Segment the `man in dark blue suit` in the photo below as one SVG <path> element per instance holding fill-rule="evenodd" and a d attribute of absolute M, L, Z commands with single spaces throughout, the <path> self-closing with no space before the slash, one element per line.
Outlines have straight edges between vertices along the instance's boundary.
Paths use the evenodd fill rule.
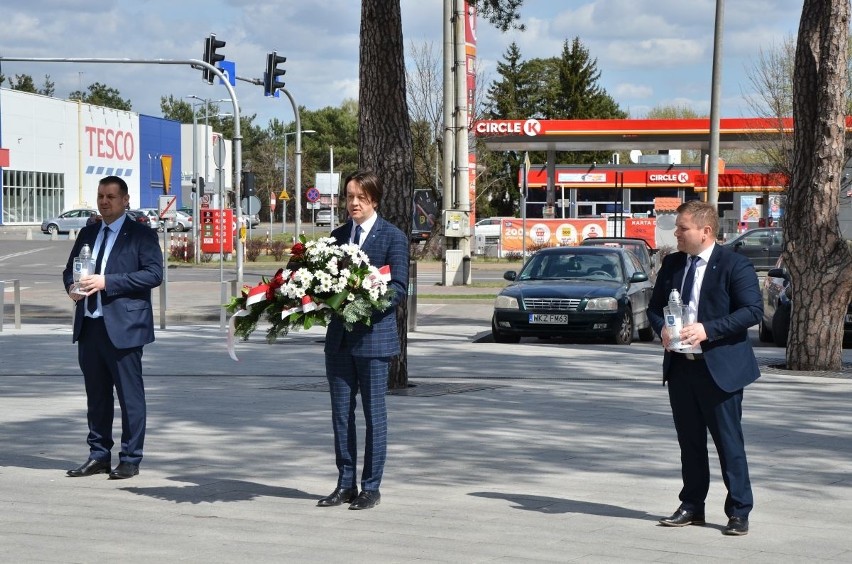
<path fill-rule="evenodd" d="M 137 475 L 143 452 L 146 422 L 146 406 L 141 363 L 143 346 L 154 341 L 153 311 L 151 301 L 151 290 L 160 285 L 162 279 L 163 259 L 155 231 L 143 224 L 127 219 L 125 210 L 129 201 L 128 186 L 122 178 L 108 175 L 99 182 L 97 200 L 102 221 L 86 226 L 80 231 L 63 274 L 63 283 L 71 298 L 76 301 L 73 334 L 73 341 L 78 343 L 78 361 L 84 377 L 87 399 L 87 407 L 89 458 L 83 465 L 66 473 L 69 477 L 80 477 L 109 472 L 110 479 L 124 479 Z M 80 294 L 73 291 L 73 261 L 84 244 L 88 244 L 97 258 L 95 274 L 80 278 Z M 114 413 L 114 387 L 121 407 L 122 431 L 119 464 L 111 471 L 112 428 Z"/>
<path fill-rule="evenodd" d="M 664 383 L 668 382 L 670 402 L 681 454 L 683 487 L 679 496 L 682 504 L 672 516 L 660 520 L 661 525 L 675 527 L 705 524 L 705 499 L 709 489 L 709 460 L 707 446 L 707 431 L 711 435 L 718 453 L 724 482 L 728 492 L 724 508 L 729 521 L 722 533 L 729 535 L 746 535 L 749 527 L 748 519 L 753 503 L 741 422 L 743 388 L 758 378 L 760 373 L 748 336 L 748 329 L 762 319 L 762 301 L 757 276 L 751 263 L 741 255 L 715 244 L 719 218 L 714 207 L 699 201 L 690 201 L 679 206 L 675 232 L 679 252 L 666 256 L 660 269 L 648 310 L 648 317 L 666 349 L 663 364 Z M 671 337 L 664 325 L 663 310 L 673 287 L 679 290 L 690 315 L 679 335 L 684 348 L 677 352 L 670 350 Z"/>
<path fill-rule="evenodd" d="M 391 307 L 372 316 L 371 325 L 357 323 L 349 333 L 339 318 L 334 317 L 328 327 L 325 346 L 326 370 L 330 390 L 336 461 L 339 474 L 337 486 L 333 493 L 318 501 L 318 506 L 327 507 L 349 503 L 349 509 L 369 509 L 379 504 L 381 496 L 379 489 L 386 457 L 387 441 L 387 413 L 385 400 L 390 360 L 401 352 L 396 317 L 396 306 L 406 300 L 409 262 L 409 240 L 402 231 L 376 214 L 383 194 L 382 184 L 377 175 L 369 171 L 358 171 L 345 180 L 347 210 L 351 219 L 331 233 L 339 244 L 353 243 L 360 245 L 374 267 L 391 266 L 389 289 L 393 291 L 393 303 Z M 355 419 L 356 395 L 360 391 L 366 426 L 364 462 L 361 479 L 361 494 L 357 487 L 357 452 Z"/>

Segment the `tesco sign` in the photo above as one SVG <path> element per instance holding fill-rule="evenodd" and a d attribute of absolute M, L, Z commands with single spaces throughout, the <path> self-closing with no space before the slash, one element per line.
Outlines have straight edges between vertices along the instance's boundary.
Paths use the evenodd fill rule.
<path fill-rule="evenodd" d="M 135 141 L 132 132 L 108 128 L 104 128 L 89 126 L 85 126 L 85 132 L 88 136 L 89 150 L 89 156 L 95 156 L 101 158 L 129 161 L 133 159 L 135 154 Z"/>

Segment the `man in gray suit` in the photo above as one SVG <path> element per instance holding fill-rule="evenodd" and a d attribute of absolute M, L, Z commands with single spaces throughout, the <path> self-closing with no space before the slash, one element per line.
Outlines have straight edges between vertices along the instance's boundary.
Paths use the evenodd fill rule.
<path fill-rule="evenodd" d="M 335 491 L 317 502 L 320 507 L 338 506 L 349 502 L 349 509 L 369 509 L 379 504 L 381 496 L 379 490 L 386 458 L 387 438 L 387 413 L 385 400 L 390 359 L 400 353 L 400 342 L 397 329 L 396 306 L 406 299 L 409 261 L 409 241 L 403 232 L 376 213 L 383 194 L 382 184 L 377 175 L 369 171 L 358 171 L 345 180 L 347 210 L 351 219 L 331 233 L 338 244 L 354 243 L 360 245 L 374 267 L 390 266 L 391 276 L 389 287 L 394 293 L 392 307 L 372 315 L 371 325 L 357 323 L 349 333 L 339 318 L 333 317 L 328 328 L 325 346 L 326 368 L 331 398 L 336 460 L 339 476 Z M 366 425 L 366 442 L 360 495 L 356 483 L 357 450 L 355 420 L 356 394 L 360 391 Z"/>
<path fill-rule="evenodd" d="M 73 341 L 78 343 L 78 362 L 83 373 L 87 397 L 87 406 L 89 458 L 83 465 L 66 473 L 71 477 L 80 477 L 109 472 L 110 479 L 126 479 L 137 475 L 142 455 L 146 423 L 146 407 L 141 364 L 143 346 L 154 341 L 154 332 L 151 290 L 160 285 L 162 279 L 163 259 L 155 231 L 147 226 L 128 219 L 125 210 L 129 201 L 128 186 L 120 176 L 108 176 L 99 181 L 97 203 L 102 220 L 82 229 L 73 247 L 63 274 L 64 287 L 76 304 L 74 322 Z M 71 292 L 73 281 L 73 262 L 84 244 L 88 244 L 97 258 L 95 274 L 80 279 L 82 294 Z M 121 405 L 122 432 L 118 466 L 111 471 L 112 430 L 114 411 L 113 387 Z"/>

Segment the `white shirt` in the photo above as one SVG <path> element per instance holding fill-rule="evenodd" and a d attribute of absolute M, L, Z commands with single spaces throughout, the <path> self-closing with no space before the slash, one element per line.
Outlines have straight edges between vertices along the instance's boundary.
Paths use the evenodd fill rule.
<path fill-rule="evenodd" d="M 366 240 L 368 234 L 376 222 L 378 215 L 376 212 L 370 218 L 363 222 L 360 226 L 362 230 L 359 241 L 359 247 L 363 247 L 363 245 Z M 353 221 L 353 226 L 350 235 L 349 242 L 352 243 L 354 242 L 355 234 L 355 228 L 358 224 Z"/>
<path fill-rule="evenodd" d="M 691 291 L 689 302 L 687 305 L 687 319 L 684 320 L 684 326 L 688 323 L 693 323 L 697 321 L 698 304 L 703 280 L 707 265 L 715 247 L 715 242 L 712 245 L 700 253 L 693 259 L 688 259 L 697 261 L 695 269 L 693 287 Z M 689 349 L 685 349 L 679 352 L 698 353 L 703 352 L 699 344 Z"/>
<path fill-rule="evenodd" d="M 92 257 L 97 257 L 104 240 L 105 231 L 110 231 L 101 265 L 101 273 L 102 275 L 105 271 L 109 256 L 125 219 L 127 215 L 123 215 L 111 224 L 107 224 L 104 222 L 95 242 L 92 252 Z M 102 316 L 101 291 L 95 294 L 87 297 L 86 300 L 93 299 L 97 299 L 97 307 L 93 313 L 88 312 L 88 303 L 84 304 L 85 310 L 85 316 L 95 318 Z"/>

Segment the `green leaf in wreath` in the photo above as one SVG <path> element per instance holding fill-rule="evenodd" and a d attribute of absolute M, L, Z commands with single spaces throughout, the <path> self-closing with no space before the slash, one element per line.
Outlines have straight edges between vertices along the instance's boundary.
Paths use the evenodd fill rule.
<path fill-rule="evenodd" d="M 349 294 L 349 290 L 345 290 L 331 296 L 325 300 L 325 303 L 335 311 L 339 310 L 346 298 Z"/>

